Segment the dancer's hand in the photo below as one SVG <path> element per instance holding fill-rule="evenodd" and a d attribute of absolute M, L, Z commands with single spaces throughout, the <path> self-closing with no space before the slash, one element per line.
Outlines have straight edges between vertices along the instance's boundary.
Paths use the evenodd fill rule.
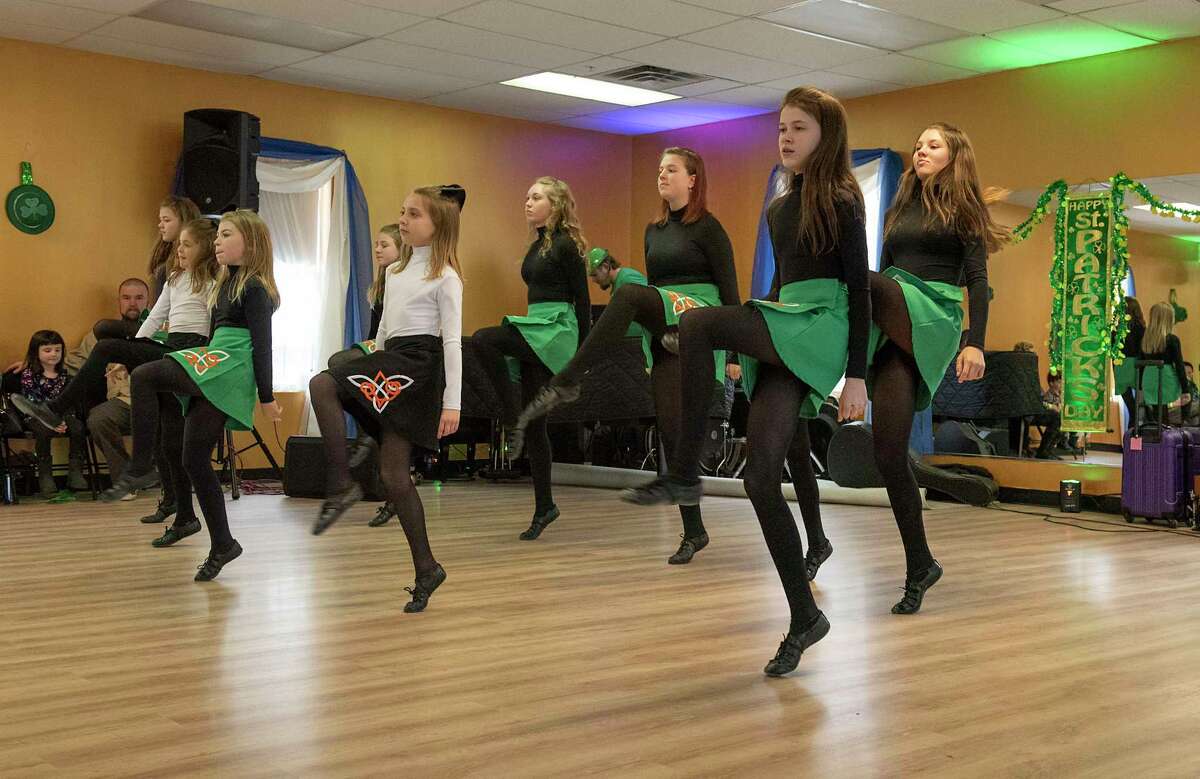
<path fill-rule="evenodd" d="M 274 400 L 269 403 L 264 404 L 260 403 L 261 408 L 268 421 L 275 422 L 281 421 L 283 416 L 283 411 L 278 401 Z"/>
<path fill-rule="evenodd" d="M 967 346 L 959 353 L 956 363 L 956 374 L 959 382 L 973 381 L 983 378 L 986 364 L 984 354 L 977 346 Z"/>
<path fill-rule="evenodd" d="M 865 380 L 861 378 L 847 378 L 842 389 L 839 401 L 839 421 L 855 420 L 864 417 L 867 400 L 867 394 Z"/>
<path fill-rule="evenodd" d="M 454 434 L 458 430 L 460 421 L 460 411 L 453 409 L 443 409 L 439 423 L 438 438 L 442 438 L 446 436 Z"/>
<path fill-rule="evenodd" d="M 731 379 L 736 381 L 741 379 L 742 375 L 742 369 L 740 364 L 736 363 L 730 363 L 726 365 L 726 375 Z"/>

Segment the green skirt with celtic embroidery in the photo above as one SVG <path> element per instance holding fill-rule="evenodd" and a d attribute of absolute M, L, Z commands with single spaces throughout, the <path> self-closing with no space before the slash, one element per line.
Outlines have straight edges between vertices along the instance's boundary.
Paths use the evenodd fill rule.
<path fill-rule="evenodd" d="M 228 417 L 226 427 L 235 430 L 253 430 L 253 414 L 258 395 L 252 360 L 252 347 L 249 329 L 236 327 L 221 327 L 216 330 L 208 346 L 170 352 L 166 356 L 178 362 L 197 386 L 205 398 Z M 178 396 L 186 414 L 190 400 L 189 396 Z"/>

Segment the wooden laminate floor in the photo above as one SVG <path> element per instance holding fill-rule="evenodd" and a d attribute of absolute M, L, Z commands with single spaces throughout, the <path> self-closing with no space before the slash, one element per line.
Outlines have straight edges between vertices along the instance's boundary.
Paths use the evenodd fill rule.
<path fill-rule="evenodd" d="M 788 626 L 784 599 L 747 500 L 711 499 L 703 504 L 712 544 L 688 566 L 667 566 L 680 527 L 674 510 L 626 507 L 610 491 L 559 488 L 562 517 L 535 543 L 517 541 L 532 509 L 529 486 L 472 484 L 422 487 L 434 550 L 450 576 L 423 615 L 402 614 L 412 570 L 400 527 L 367 528 L 374 505 L 363 503 L 321 538 L 308 533 L 318 502 L 254 495 L 228 505 L 234 530 L 246 553 L 210 584 L 191 581 L 208 545 L 205 533 L 163 551 L 148 546 L 161 527 L 136 522 L 154 503 L 0 506 L 0 774 L 7 776 L 755 776 L 1192 776 L 1200 775 L 1200 752 L 1194 737 L 1200 710 L 1200 537 L 1162 532 L 1088 532 L 1019 514 L 938 504 L 926 515 L 931 544 L 947 573 L 916 617 L 891 616 L 903 576 L 903 553 L 888 509 L 823 507 L 835 554 L 820 572 L 814 591 L 833 628 L 790 678 L 768 679 L 760 673 Z"/>

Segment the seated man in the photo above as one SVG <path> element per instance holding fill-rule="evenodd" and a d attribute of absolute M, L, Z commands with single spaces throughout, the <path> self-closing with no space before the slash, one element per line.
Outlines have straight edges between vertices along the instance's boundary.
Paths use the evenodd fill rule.
<path fill-rule="evenodd" d="M 1060 436 L 1062 391 L 1063 383 L 1061 375 L 1047 373 L 1046 377 L 1047 387 L 1042 399 L 1044 408 L 1043 412 L 1030 418 L 1030 424 L 1043 427 L 1043 433 L 1035 457 L 1039 459 L 1059 459 L 1053 452 L 1053 448 Z"/>
<path fill-rule="evenodd" d="M 1197 397 L 1197 385 L 1195 380 L 1193 363 L 1188 362 L 1184 363 L 1186 381 L 1182 391 L 1179 405 L 1174 406 L 1168 410 L 1168 424 L 1179 426 L 1196 427 L 1200 426 L 1200 397 Z"/>

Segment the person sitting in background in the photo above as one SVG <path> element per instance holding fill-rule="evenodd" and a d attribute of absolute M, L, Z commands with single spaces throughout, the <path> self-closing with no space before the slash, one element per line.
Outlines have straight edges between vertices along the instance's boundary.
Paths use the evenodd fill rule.
<path fill-rule="evenodd" d="M 1186 380 L 1183 389 L 1183 396 L 1189 398 L 1188 402 L 1182 402 L 1182 397 L 1179 405 L 1171 409 L 1168 414 L 1170 423 L 1174 425 L 1193 427 L 1200 426 L 1200 398 L 1194 376 L 1194 365 L 1190 362 L 1184 362 Z"/>
<path fill-rule="evenodd" d="M 1063 383 L 1062 376 L 1052 373 L 1047 373 L 1046 378 L 1047 388 L 1042 397 L 1043 412 L 1031 418 L 1031 424 L 1043 427 L 1043 433 L 1034 457 L 1040 459 L 1059 459 L 1053 452 L 1053 447 L 1060 437 L 1061 419 L 1062 391 Z"/>
<path fill-rule="evenodd" d="M 86 418 L 87 429 L 102 451 L 111 476 L 115 481 L 129 461 L 129 454 L 125 448 L 124 437 L 131 433 L 131 416 L 129 375 L 122 365 L 109 364 L 105 374 L 105 381 L 89 388 L 84 405 L 88 410 Z M 76 374 L 85 362 L 98 341 L 98 331 L 108 337 L 131 337 L 137 332 L 143 312 L 148 310 L 149 294 L 148 284 L 139 278 L 130 278 L 121 283 L 118 290 L 118 319 L 102 319 L 86 333 L 79 345 L 65 354 L 65 363 L 68 374 Z M 7 368 L 5 373 L 14 373 L 24 368 L 24 361 L 18 361 Z"/>
<path fill-rule="evenodd" d="M 44 402 L 56 398 L 67 384 L 68 378 L 64 357 L 65 345 L 60 334 L 51 330 L 38 330 L 32 336 L 18 377 L 21 394 Z M 52 497 L 58 492 L 53 473 L 52 439 L 55 434 L 68 433 L 70 441 L 68 487 L 72 490 L 86 490 L 88 486 L 82 472 L 82 467 L 86 440 L 83 423 L 73 414 L 64 414 L 62 424 L 52 430 L 32 419 L 23 418 L 23 427 L 34 434 L 39 486 L 43 497 Z"/>

